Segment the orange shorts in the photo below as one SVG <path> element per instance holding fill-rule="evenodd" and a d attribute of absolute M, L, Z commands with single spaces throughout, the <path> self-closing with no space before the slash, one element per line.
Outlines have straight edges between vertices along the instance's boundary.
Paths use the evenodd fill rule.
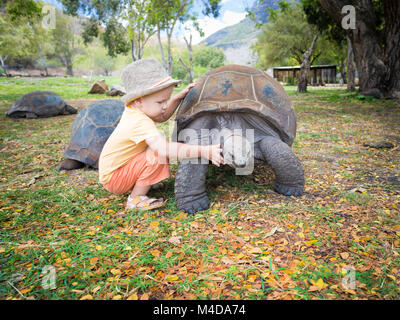
<path fill-rule="evenodd" d="M 109 182 L 104 185 L 104 188 L 110 192 L 116 194 L 121 194 L 133 190 L 134 185 L 143 186 L 147 186 L 152 185 L 165 179 L 170 176 L 169 167 L 168 163 L 161 164 L 157 153 L 148 148 L 143 152 L 142 152 L 131 159 L 128 163 L 114 171 Z"/>

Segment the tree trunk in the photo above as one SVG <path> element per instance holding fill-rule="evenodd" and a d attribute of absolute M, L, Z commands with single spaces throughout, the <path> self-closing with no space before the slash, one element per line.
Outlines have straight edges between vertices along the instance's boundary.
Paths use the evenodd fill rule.
<path fill-rule="evenodd" d="M 384 62 L 388 69 L 385 75 L 385 80 L 388 92 L 387 97 L 400 98 L 400 17 L 400 2 L 397 0 L 388 0 L 384 1 L 385 19 L 385 32 L 386 34 L 384 47 L 385 49 Z"/>
<path fill-rule="evenodd" d="M 4 62 L 6 62 L 4 61 L 8 58 L 7 57 L 3 58 L 1 55 L 0 58 L 1 65 L 4 71 L 6 76 L 8 77 L 9 76 L 8 69 Z"/>
<path fill-rule="evenodd" d="M 189 54 L 189 66 L 188 70 L 189 74 L 189 83 L 192 83 L 194 79 L 193 68 L 193 58 L 192 41 L 192 34 L 190 34 L 190 40 L 188 41 L 185 36 L 184 39 L 187 45 Z"/>
<path fill-rule="evenodd" d="M 134 39 L 132 39 L 131 42 L 131 56 L 133 61 L 135 62 L 137 60 L 135 52 L 135 46 Z"/>
<path fill-rule="evenodd" d="M 347 55 L 347 70 L 348 78 L 347 87 L 347 91 L 351 92 L 355 91 L 355 73 L 354 58 L 353 51 L 351 43 L 351 41 L 348 36 L 347 39 L 348 50 Z"/>
<path fill-rule="evenodd" d="M 172 35 L 167 31 L 167 65 L 167 71 L 168 75 L 172 76 L 172 61 L 171 44 L 171 37 Z"/>
<path fill-rule="evenodd" d="M 163 46 L 161 41 L 161 37 L 160 32 L 161 32 L 160 27 L 158 24 L 157 29 L 157 35 L 159 46 L 160 51 L 161 55 L 162 63 L 165 69 L 167 70 L 167 65 L 165 59 L 164 51 Z"/>
<path fill-rule="evenodd" d="M 303 59 L 304 59 L 300 67 L 300 72 L 298 86 L 297 92 L 306 92 L 307 90 L 307 84 L 309 76 L 310 69 L 311 63 L 311 58 L 314 48 L 317 38 L 318 40 L 318 35 L 316 34 L 313 39 L 311 44 L 309 48 L 303 55 Z"/>
<path fill-rule="evenodd" d="M 49 76 L 48 72 L 47 63 L 44 55 L 40 45 L 38 43 L 38 47 L 40 52 L 42 62 L 44 66 L 46 78 L 47 77 Z"/>
<path fill-rule="evenodd" d="M 73 73 L 73 68 L 72 61 L 70 56 L 66 56 L 65 59 L 67 71 L 67 75 L 71 76 L 75 75 Z"/>
<path fill-rule="evenodd" d="M 345 68 L 346 66 L 345 61 L 341 60 L 340 63 L 340 72 L 343 82 L 343 84 L 346 84 L 347 82 L 347 76 Z"/>
<path fill-rule="evenodd" d="M 385 30 L 377 30 L 375 11 L 373 6 L 372 1 L 360 0 L 353 0 L 352 4 L 356 9 L 356 29 L 347 29 L 346 32 L 351 41 L 356 65 L 359 77 L 359 92 L 362 94 L 377 97 L 400 98 L 400 18 L 400 1 L 396 0 L 383 0 L 384 10 Z M 340 25 L 343 17 L 341 13 L 342 7 L 349 4 L 347 0 L 318 0 L 321 5 L 334 20 Z"/>

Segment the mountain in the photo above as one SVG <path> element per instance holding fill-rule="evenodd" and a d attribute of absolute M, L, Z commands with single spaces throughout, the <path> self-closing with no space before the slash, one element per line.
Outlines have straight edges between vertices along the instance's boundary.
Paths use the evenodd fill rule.
<path fill-rule="evenodd" d="M 237 24 L 224 28 L 211 35 L 201 42 L 206 44 L 208 46 L 214 46 L 223 49 L 228 63 L 231 63 L 245 65 L 255 65 L 257 58 L 253 53 L 250 47 L 257 40 L 257 36 L 262 31 L 256 27 L 254 22 L 250 18 L 245 18 Z M 269 8 L 277 9 L 279 0 L 264 0 L 263 2 L 257 1 L 255 2 L 250 11 L 254 12 L 255 20 L 260 23 L 264 23 L 268 21 L 268 12 L 265 10 Z"/>

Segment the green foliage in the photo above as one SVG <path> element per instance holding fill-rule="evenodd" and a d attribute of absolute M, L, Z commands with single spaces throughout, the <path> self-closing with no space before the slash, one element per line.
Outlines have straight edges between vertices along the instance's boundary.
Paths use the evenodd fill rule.
<path fill-rule="evenodd" d="M 280 65 L 300 65 L 303 60 L 303 53 L 308 49 L 313 37 L 316 33 L 320 34 L 313 52 L 311 60 L 312 64 L 325 64 L 338 63 L 345 60 L 347 50 L 347 46 L 333 41 L 330 35 L 326 32 L 320 33 L 317 28 L 309 23 L 301 5 L 293 2 L 289 4 L 286 2 L 280 2 L 280 9 L 272 10 L 269 22 L 263 25 L 262 32 L 258 37 L 258 41 L 251 47 L 259 54 L 259 65 L 263 68 Z"/>
<path fill-rule="evenodd" d="M 4 15 L 5 16 L 0 15 L 0 55 L 4 61 L 5 60 L 9 61 L 15 58 L 25 58 L 36 54 L 36 47 L 34 44 L 34 33 L 33 31 L 26 22 L 26 18 L 22 18 L 13 21 L 10 16 Z"/>
<path fill-rule="evenodd" d="M 55 29 L 51 29 L 51 40 L 54 46 L 54 54 L 59 58 L 61 62 L 67 69 L 68 75 L 73 75 L 73 67 L 72 62 L 74 57 L 79 51 L 79 46 L 81 41 L 78 33 L 78 29 L 79 25 L 77 21 L 65 15 L 58 11 L 56 18 L 56 25 Z"/>
<path fill-rule="evenodd" d="M 108 50 L 108 54 L 114 58 L 117 54 L 128 54 L 130 47 L 129 42 L 126 36 L 126 33 L 121 23 L 118 22 L 115 18 L 111 18 L 106 26 L 105 32 L 100 36 Z"/>
<path fill-rule="evenodd" d="M 334 41 L 338 44 L 345 45 L 346 37 L 345 30 L 339 25 L 329 16 L 321 6 L 318 0 L 301 0 L 302 6 L 307 18 L 307 21 L 311 24 L 315 25 L 321 33 L 325 32 L 329 37 L 330 39 Z"/>
<path fill-rule="evenodd" d="M 75 57 L 73 65 L 87 72 L 90 70 L 96 72 L 94 73 L 101 74 L 107 76 L 118 68 L 118 65 L 125 64 L 124 56 L 120 55 L 113 57 L 109 56 L 106 49 L 102 45 L 98 39 L 96 39 L 86 47 Z"/>
<path fill-rule="evenodd" d="M 224 63 L 225 58 L 223 50 L 215 47 L 200 45 L 194 49 L 194 64 L 205 68 L 209 68 L 212 69 L 223 65 Z"/>
<path fill-rule="evenodd" d="M 84 43 L 86 45 L 91 42 L 94 40 L 92 39 L 98 37 L 99 33 L 99 27 L 96 19 L 92 18 L 90 18 L 89 21 L 85 22 L 83 25 L 84 29 L 81 35 Z"/>
<path fill-rule="evenodd" d="M 1 0 L 0 4 L 0 8 L 5 10 L 6 14 L 10 17 L 12 21 L 15 21 L 22 17 L 36 18 L 41 15 L 41 5 L 39 2 L 32 0 Z"/>
<path fill-rule="evenodd" d="M 276 17 L 267 23 L 263 25 L 262 30 L 263 32 L 259 35 L 257 43 L 251 47 L 259 54 L 260 65 L 265 68 L 275 65 L 283 65 L 287 63 L 288 59 L 293 58 L 300 65 L 303 59 L 302 55 L 308 48 L 317 29 L 313 26 L 307 23 L 305 15 L 299 4 L 295 3 L 290 7 L 282 11 L 278 11 Z M 318 50 L 314 50 L 316 53 Z"/>

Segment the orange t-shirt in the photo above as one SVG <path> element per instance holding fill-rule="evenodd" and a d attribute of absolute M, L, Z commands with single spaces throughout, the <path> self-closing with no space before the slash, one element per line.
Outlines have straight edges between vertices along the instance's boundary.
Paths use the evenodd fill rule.
<path fill-rule="evenodd" d="M 105 184 L 109 182 L 114 171 L 129 162 L 133 157 L 142 152 L 148 147 L 145 141 L 148 138 L 162 134 L 157 128 L 153 120 L 140 110 L 136 108 L 125 107 L 119 123 L 104 145 L 99 160 L 99 179 L 100 183 Z"/>

